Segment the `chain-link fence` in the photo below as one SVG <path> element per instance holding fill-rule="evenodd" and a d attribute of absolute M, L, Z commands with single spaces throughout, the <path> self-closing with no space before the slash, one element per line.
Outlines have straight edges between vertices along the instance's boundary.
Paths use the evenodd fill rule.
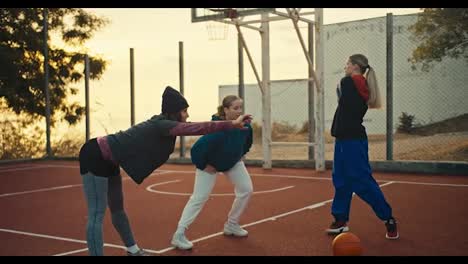
<path fill-rule="evenodd" d="M 425 71 L 418 68 L 413 70 L 408 60 L 419 43 L 413 40 L 412 34 L 408 31 L 408 27 L 417 21 L 417 15 L 394 16 L 393 36 L 394 40 L 393 50 L 393 84 L 394 90 L 393 109 L 395 133 L 394 138 L 394 159 L 407 160 L 467 161 L 468 131 L 468 63 L 462 56 L 458 59 L 446 58 L 434 63 L 432 68 Z"/>
<path fill-rule="evenodd" d="M 387 100 L 387 77 L 391 78 L 392 84 L 392 107 L 393 111 L 392 134 L 393 160 L 409 160 L 466 161 L 467 157 L 463 150 L 468 142 L 468 128 L 466 124 L 468 109 L 468 93 L 466 88 L 468 67 L 464 59 L 446 59 L 434 64 L 433 68 L 427 71 L 419 69 L 412 69 L 412 64 L 408 61 L 418 44 L 413 38 L 409 29 L 417 20 L 417 15 L 401 15 L 388 19 L 383 17 L 324 26 L 326 33 L 325 72 L 326 100 L 327 104 L 326 114 L 327 126 L 329 128 L 333 117 L 333 110 L 337 103 L 335 91 L 336 83 L 342 77 L 345 60 L 352 54 L 361 53 L 368 57 L 370 65 L 375 69 L 381 90 L 383 102 Z M 369 110 L 365 117 L 364 124 L 369 136 L 370 160 L 386 160 L 387 140 L 386 134 L 387 128 L 386 103 L 381 110 Z M 392 64 L 387 65 L 387 44 L 392 48 Z M 391 40 L 387 35 L 387 25 L 393 21 L 392 29 Z"/>
<path fill-rule="evenodd" d="M 468 80 L 468 65 L 464 59 L 444 59 L 426 72 L 414 67 L 408 60 L 419 43 L 412 38 L 409 27 L 417 21 L 417 15 L 407 15 L 375 18 L 336 24 L 329 24 L 324 27 L 325 55 L 325 124 L 326 160 L 333 160 L 333 139 L 330 133 L 330 129 L 337 103 L 336 85 L 344 75 L 344 66 L 350 55 L 360 53 L 367 56 L 370 64 L 376 72 L 384 106 L 377 110 L 370 109 L 363 120 L 369 137 L 369 154 L 371 160 L 388 160 L 467 161 L 466 150 L 468 139 L 468 91 L 466 87 Z M 271 81 L 271 99 L 272 141 L 308 142 L 307 125 L 308 120 L 307 79 Z M 302 160 L 309 158 L 306 146 L 273 146 L 273 159 Z M 256 84 L 247 84 L 245 97 L 246 111 L 261 119 L 261 94 Z M 237 94 L 238 85 L 219 85 L 219 101 L 227 94 Z M 256 159 L 262 159 L 262 145 L 258 145 L 248 157 Z M 391 109 L 392 113 L 392 120 L 387 119 L 387 91 L 392 93 Z M 261 122 L 255 126 L 257 136 L 261 134 Z M 393 55 L 388 66 L 387 62 L 388 47 Z M 387 138 L 387 129 L 391 131 L 392 138 Z M 386 28 L 392 28 L 392 32 L 388 32 Z M 386 125 L 389 120 L 392 126 Z M 261 142 L 261 136 L 256 140 Z"/>
<path fill-rule="evenodd" d="M 409 59 L 418 43 L 414 41 L 408 28 L 416 22 L 418 14 L 409 15 L 393 16 L 391 42 L 387 35 L 387 17 L 382 17 L 342 23 L 325 25 L 323 33 L 325 66 L 324 70 L 325 108 L 325 160 L 333 160 L 333 139 L 330 134 L 330 127 L 337 104 L 336 85 L 343 76 L 345 63 L 349 56 L 356 53 L 367 55 L 370 64 L 376 71 L 384 105 L 381 110 L 369 110 L 363 121 L 369 137 L 369 152 L 371 161 L 384 161 L 388 159 L 388 144 L 391 144 L 392 160 L 467 161 L 468 133 L 468 91 L 466 85 L 468 81 L 468 65 L 464 59 L 443 59 L 427 71 L 413 70 Z M 304 72 L 291 78 L 276 78 L 272 73 L 271 96 L 272 140 L 286 142 L 308 142 L 308 96 L 307 63 L 303 57 Z M 100 81 L 91 81 L 90 115 L 91 137 L 105 134 L 128 128 L 130 123 L 129 61 L 113 61 L 114 69 L 121 72 L 122 79 L 120 87 L 103 87 Z M 23 119 L 7 108 L 4 101 L 0 101 L 1 111 L 0 127 L 1 135 L 0 159 L 40 158 L 45 156 L 45 118 Z M 58 157 L 77 157 L 80 145 L 85 141 L 85 120 L 72 127 L 59 118 L 51 130 L 52 155 Z M 254 144 L 246 158 L 258 160 L 263 159 L 261 130 L 262 124 L 261 92 L 256 83 L 245 83 L 244 111 L 254 115 Z M 306 160 L 310 158 L 307 146 L 273 146 L 272 151 L 272 160 Z M 159 112 L 160 100 L 160 89 L 151 94 L 137 94 L 137 98 L 156 98 L 151 102 L 136 104 L 137 112 L 146 114 L 137 116 L 137 123 Z M 387 78 L 392 81 L 392 101 L 391 140 L 387 136 Z M 218 103 L 228 94 L 237 94 L 239 85 L 220 81 L 219 86 Z M 190 157 L 190 147 L 198 137 L 185 137 L 186 157 Z M 387 44 L 392 43 L 392 63 L 387 66 Z M 120 113 L 125 108 L 129 109 L 126 115 L 115 115 L 113 109 L 119 109 Z M 75 99 L 84 105 L 84 93 L 77 94 Z M 151 78 L 153 73 L 136 76 L 137 85 L 140 78 Z M 162 89 L 168 81 L 159 81 L 154 84 Z M 171 158 L 179 158 L 179 143 Z M 178 83 L 178 74 L 176 69 L 172 83 Z M 171 67 L 177 68 L 177 60 L 172 60 Z M 250 69 L 247 64 L 244 71 L 249 75 Z M 151 58 L 144 59 L 156 61 L 158 54 Z M 283 63 L 297 63 L 284 59 Z M 127 53 L 128 49 L 122 48 L 120 52 Z M 298 45 L 296 53 L 302 53 Z M 173 51 L 176 58 L 176 44 Z M 231 70 L 238 70 L 235 64 Z M 74 86 L 84 86 L 82 82 Z M 272 69 L 275 62 L 272 58 Z"/>
<path fill-rule="evenodd" d="M 307 85 L 308 81 L 303 79 L 285 80 L 271 81 L 270 87 L 271 91 L 271 100 L 272 142 L 308 142 L 308 96 Z M 262 140 L 262 110 L 261 97 L 261 92 L 257 84 L 245 84 L 245 97 L 244 102 L 245 112 L 253 115 L 255 118 L 252 125 L 254 132 L 254 142 L 251 151 L 247 154 L 247 158 L 252 159 L 263 159 Z M 308 159 L 308 153 L 307 146 L 296 146 L 274 145 L 272 148 L 272 159 L 277 160 L 303 160 Z M 238 89 L 238 85 L 221 85 L 219 88 L 219 94 L 220 102 L 227 95 L 237 94 Z"/>

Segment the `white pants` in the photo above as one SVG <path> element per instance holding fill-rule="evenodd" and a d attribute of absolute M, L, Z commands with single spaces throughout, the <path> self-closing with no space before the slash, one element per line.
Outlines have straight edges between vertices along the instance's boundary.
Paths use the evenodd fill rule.
<path fill-rule="evenodd" d="M 217 173 L 213 173 L 213 174 L 197 169 L 195 179 L 194 190 L 182 213 L 181 218 L 178 224 L 178 230 L 185 230 L 195 219 L 202 209 L 209 197 L 216 182 Z M 253 190 L 252 182 L 243 162 L 240 161 L 228 171 L 224 172 L 224 173 L 235 186 L 235 198 L 228 216 L 228 223 L 238 224 L 241 215 L 246 208 L 252 194 Z"/>

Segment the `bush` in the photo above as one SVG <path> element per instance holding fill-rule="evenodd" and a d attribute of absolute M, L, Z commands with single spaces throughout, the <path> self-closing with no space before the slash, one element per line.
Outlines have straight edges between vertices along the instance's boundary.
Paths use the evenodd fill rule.
<path fill-rule="evenodd" d="M 296 125 L 292 125 L 288 123 L 290 122 L 284 121 L 280 121 L 282 122 L 273 122 L 272 127 L 272 134 L 278 134 L 276 135 L 283 134 L 292 134 L 297 133 L 298 130 Z"/>
<path fill-rule="evenodd" d="M 52 155 L 59 157 L 79 157 L 79 152 L 82 146 L 85 142 L 85 135 L 78 133 L 67 133 L 61 138 L 55 141 L 51 141 Z"/>
<path fill-rule="evenodd" d="M 0 160 L 30 158 L 39 158 L 45 155 L 45 136 L 44 129 L 42 129 L 37 125 L 33 125 L 31 119 L 22 118 L 17 120 L 8 120 L 8 119 L 0 121 Z"/>
<path fill-rule="evenodd" d="M 402 112 L 402 114 L 399 118 L 400 123 L 398 127 L 398 132 L 405 133 L 411 133 L 414 127 L 414 115 L 410 115 L 405 112 Z"/>
<path fill-rule="evenodd" d="M 262 128 L 261 124 L 259 124 L 256 122 L 252 122 L 251 125 L 253 132 L 253 136 L 254 140 L 261 140 L 262 136 Z"/>
<path fill-rule="evenodd" d="M 37 158 L 43 158 L 46 154 L 46 138 L 44 117 L 34 116 L 18 115 L 9 109 L 0 101 L 0 111 L 1 115 L 0 124 L 0 160 L 22 159 Z M 85 135 L 77 130 L 73 130 L 74 126 L 70 126 L 66 133 L 55 139 L 51 139 L 52 156 L 72 156 L 77 157 L 80 149 L 85 140 Z"/>
<path fill-rule="evenodd" d="M 279 140 L 283 139 L 289 135 L 298 133 L 298 128 L 294 125 L 290 125 L 289 123 L 285 121 L 280 121 L 282 122 L 273 122 L 272 127 L 272 140 Z M 253 134 L 254 140 L 261 140 L 262 136 L 262 125 L 255 122 L 254 121 L 251 125 L 253 130 Z"/>
<path fill-rule="evenodd" d="M 309 131 L 309 121 L 305 121 L 302 125 L 301 129 L 297 132 L 300 134 L 308 133 Z"/>

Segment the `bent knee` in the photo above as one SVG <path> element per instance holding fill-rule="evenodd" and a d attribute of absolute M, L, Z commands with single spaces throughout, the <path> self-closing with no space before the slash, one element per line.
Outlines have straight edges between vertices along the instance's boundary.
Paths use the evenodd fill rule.
<path fill-rule="evenodd" d="M 207 195 L 193 195 L 190 197 L 190 201 L 197 204 L 204 203 L 209 199 L 209 194 Z"/>
<path fill-rule="evenodd" d="M 243 197 L 247 196 L 251 196 L 253 192 L 253 186 L 251 185 L 245 185 L 247 186 L 243 186 L 236 188 L 236 196 L 240 196 Z"/>

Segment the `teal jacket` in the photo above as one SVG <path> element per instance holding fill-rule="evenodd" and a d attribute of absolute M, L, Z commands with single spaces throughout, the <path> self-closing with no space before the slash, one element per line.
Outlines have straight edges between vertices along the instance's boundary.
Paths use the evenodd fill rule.
<path fill-rule="evenodd" d="M 218 171 L 222 172 L 230 169 L 250 150 L 252 143 L 253 132 L 250 124 L 246 124 L 247 130 L 234 129 L 208 134 L 201 137 L 195 142 L 191 149 L 191 158 L 194 165 L 200 170 L 204 170 L 208 164 L 214 167 Z M 211 120 L 221 120 L 218 116 L 213 115 Z"/>

